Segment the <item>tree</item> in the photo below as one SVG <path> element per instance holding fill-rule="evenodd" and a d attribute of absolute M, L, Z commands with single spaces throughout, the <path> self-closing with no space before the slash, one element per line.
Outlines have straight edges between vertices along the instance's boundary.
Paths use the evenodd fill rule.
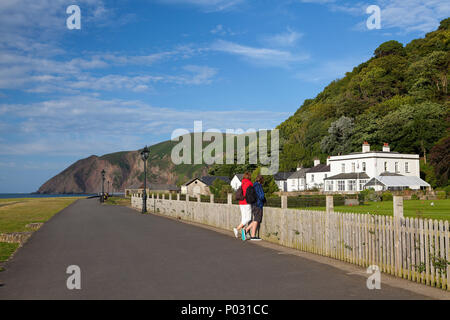
<path fill-rule="evenodd" d="M 392 40 L 385 42 L 378 47 L 374 52 L 375 57 L 377 57 L 377 58 L 393 54 L 400 55 L 404 56 L 406 53 L 405 49 L 401 43 L 397 41 L 393 40 Z"/>
<path fill-rule="evenodd" d="M 343 116 L 336 121 L 332 123 L 328 130 L 329 135 L 323 138 L 321 142 L 321 148 L 322 152 L 332 155 L 340 154 L 349 152 L 351 148 L 350 138 L 352 135 L 354 127 L 353 119 L 348 117 Z"/>
<path fill-rule="evenodd" d="M 268 197 L 274 193 L 275 192 L 279 191 L 279 189 L 272 175 L 267 175 L 269 176 L 263 176 L 264 180 L 264 182 L 262 186 L 266 197 Z M 261 168 L 256 168 L 258 169 L 254 170 L 251 177 L 252 181 L 255 181 L 257 176 L 260 175 Z"/>
<path fill-rule="evenodd" d="M 430 151 L 430 162 L 434 167 L 435 175 L 437 176 L 438 184 L 443 187 L 447 186 L 450 175 L 450 131 L 448 131 L 447 136 L 441 139 Z"/>

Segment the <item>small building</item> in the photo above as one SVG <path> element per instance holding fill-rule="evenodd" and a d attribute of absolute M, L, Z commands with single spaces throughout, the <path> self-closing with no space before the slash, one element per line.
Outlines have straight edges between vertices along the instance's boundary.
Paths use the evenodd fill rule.
<path fill-rule="evenodd" d="M 186 194 L 191 196 L 204 195 L 211 195 L 209 187 L 218 179 L 222 180 L 228 184 L 230 184 L 230 180 L 228 177 L 220 176 L 205 176 L 200 178 L 195 178 L 187 182 L 183 185 L 181 189 L 181 193 Z"/>
<path fill-rule="evenodd" d="M 147 188 L 146 190 L 147 194 L 149 194 L 153 192 L 156 193 L 176 193 L 180 192 L 181 189 L 177 186 L 172 184 L 156 184 L 150 183 Z M 144 188 L 143 183 L 139 183 L 131 186 L 125 189 L 125 196 L 128 197 L 135 193 L 143 193 Z"/>
<path fill-rule="evenodd" d="M 394 191 L 398 191 L 407 189 L 416 190 L 422 190 L 431 188 L 430 184 L 418 177 L 412 176 L 404 176 L 399 174 L 391 173 L 384 173 L 379 176 L 373 178 L 363 187 L 366 189 L 372 188 L 376 191 L 387 191 L 385 190 Z"/>
<path fill-rule="evenodd" d="M 235 174 L 233 178 L 231 180 L 230 184 L 233 190 L 238 190 L 242 183 L 242 181 L 244 174 Z"/>
<path fill-rule="evenodd" d="M 357 152 L 344 155 L 333 156 L 329 158 L 328 162 L 330 166 L 330 173 L 328 177 L 324 179 L 325 183 L 325 192 L 332 192 L 349 193 L 358 192 L 364 190 L 365 186 L 372 178 L 384 175 L 391 174 L 420 178 L 419 155 L 415 154 L 401 154 L 397 152 L 392 152 L 388 144 L 384 144 L 381 151 L 371 151 L 370 146 L 366 141 L 362 146 L 362 152 Z"/>
<path fill-rule="evenodd" d="M 289 176 L 293 174 L 293 172 L 278 172 L 273 176 L 276 183 L 280 191 L 285 192 L 288 190 L 288 183 L 287 181 Z"/>
<path fill-rule="evenodd" d="M 328 164 L 322 164 L 321 165 L 320 160 L 316 159 L 314 162 L 314 167 L 310 168 L 306 173 L 306 189 L 308 190 L 315 189 L 324 190 L 324 179 L 326 179 L 330 174 L 330 165 Z"/>
<path fill-rule="evenodd" d="M 287 191 L 290 192 L 298 191 L 302 191 L 306 190 L 306 172 L 311 168 L 297 168 L 297 172 L 291 173 L 287 179 Z"/>

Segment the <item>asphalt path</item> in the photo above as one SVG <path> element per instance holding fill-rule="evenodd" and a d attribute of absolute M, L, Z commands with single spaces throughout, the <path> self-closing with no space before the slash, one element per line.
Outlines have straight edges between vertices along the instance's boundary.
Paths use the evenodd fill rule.
<path fill-rule="evenodd" d="M 267 248 L 239 240 L 227 235 L 203 228 L 154 215 L 143 215 L 132 209 L 118 206 L 100 205 L 97 199 L 85 199 L 76 202 L 56 215 L 34 234 L 5 266 L 5 271 L 0 272 L 0 299 L 422 299 L 427 297 L 406 290 L 382 284 L 382 290 L 367 290 L 366 276 L 358 274 L 349 274 L 338 268 L 293 255 L 283 254 L 278 250 Z M 65 272 L 70 265 L 79 266 L 81 273 L 81 290 L 68 290 L 66 282 L 71 275 Z"/>

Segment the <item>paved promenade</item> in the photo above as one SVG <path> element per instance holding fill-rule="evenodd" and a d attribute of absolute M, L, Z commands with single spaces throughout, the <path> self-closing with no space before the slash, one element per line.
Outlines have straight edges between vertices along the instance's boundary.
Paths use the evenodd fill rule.
<path fill-rule="evenodd" d="M 426 297 L 405 290 L 382 284 L 382 290 L 367 290 L 366 277 L 356 274 L 349 274 L 332 266 L 292 255 L 282 254 L 276 250 L 241 241 L 217 232 L 153 215 L 142 215 L 132 209 L 116 206 L 100 205 L 96 199 L 78 201 L 55 216 L 32 236 L 5 267 L 6 271 L 0 273 L 0 299 L 422 299 Z M 68 290 L 66 286 L 66 268 L 70 265 L 78 265 L 81 269 L 81 290 Z"/>

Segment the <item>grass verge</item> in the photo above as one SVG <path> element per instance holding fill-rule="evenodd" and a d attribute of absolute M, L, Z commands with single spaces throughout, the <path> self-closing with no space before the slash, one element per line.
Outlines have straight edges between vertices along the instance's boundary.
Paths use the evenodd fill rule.
<path fill-rule="evenodd" d="M 112 205 L 129 206 L 131 201 L 129 198 L 115 197 L 110 197 L 106 200 L 105 204 Z"/>

